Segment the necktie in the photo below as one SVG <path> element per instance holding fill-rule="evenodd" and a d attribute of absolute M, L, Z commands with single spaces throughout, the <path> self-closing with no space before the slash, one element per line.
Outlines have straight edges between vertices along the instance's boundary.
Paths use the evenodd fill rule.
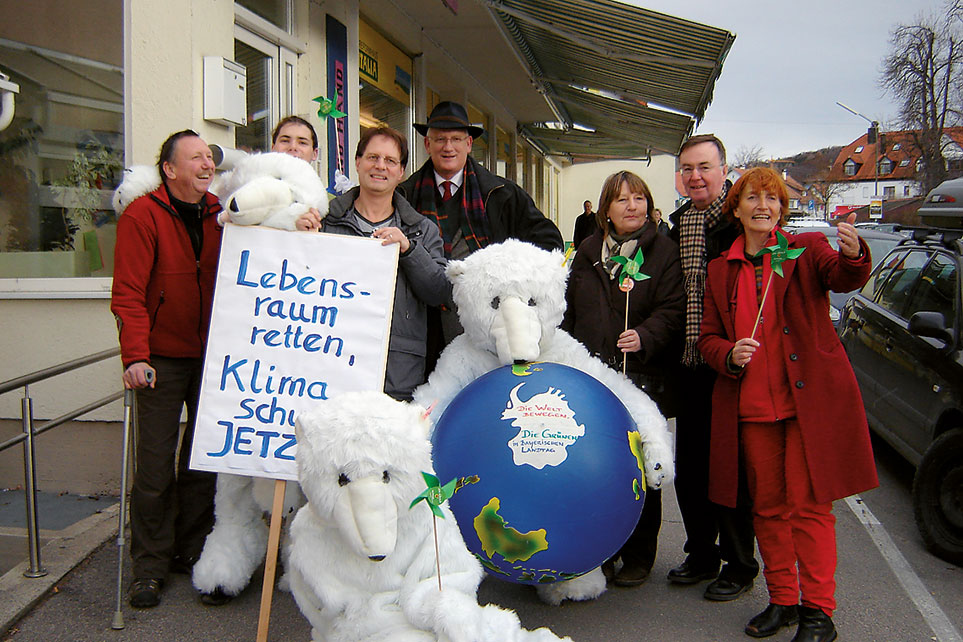
<path fill-rule="evenodd" d="M 441 183 L 444 189 L 444 193 L 442 197 L 443 201 L 448 201 L 453 195 L 453 184 L 450 180 L 446 180 Z"/>

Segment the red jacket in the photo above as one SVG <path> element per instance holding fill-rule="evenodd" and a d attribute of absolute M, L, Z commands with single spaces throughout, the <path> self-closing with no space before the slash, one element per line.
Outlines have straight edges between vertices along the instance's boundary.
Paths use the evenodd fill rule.
<path fill-rule="evenodd" d="M 799 259 L 783 262 L 784 278 L 774 276 L 769 297 L 775 296 L 777 322 L 782 329 L 782 354 L 794 401 L 815 498 L 820 504 L 861 492 L 879 485 L 862 400 L 849 360 L 830 321 L 827 290 L 848 291 L 864 285 L 872 268 L 868 246 L 861 241 L 862 255 L 851 260 L 831 248 L 823 233 L 809 233 L 796 236 L 786 233 L 790 248 L 807 247 Z M 736 339 L 734 328 L 734 290 L 741 262 L 723 255 L 709 263 L 699 348 L 709 365 L 720 373 L 713 390 L 709 482 L 710 500 L 733 508 L 736 504 L 739 463 L 738 404 L 741 378 L 727 371 L 726 358 Z"/>
<path fill-rule="evenodd" d="M 124 368 L 137 361 L 149 361 L 152 355 L 170 357 L 202 357 L 208 328 L 222 231 L 216 220 L 221 208 L 216 197 L 210 193 L 205 194 L 203 241 L 199 262 L 196 258 L 185 225 L 171 205 L 166 188 L 162 184 L 159 188 L 133 201 L 118 219 L 111 310 L 117 319 Z"/>

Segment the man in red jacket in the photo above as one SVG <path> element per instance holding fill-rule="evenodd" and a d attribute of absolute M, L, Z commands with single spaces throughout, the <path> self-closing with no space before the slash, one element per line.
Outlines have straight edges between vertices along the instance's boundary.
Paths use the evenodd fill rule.
<path fill-rule="evenodd" d="M 189 470 L 188 466 L 199 392 L 202 361 L 210 314 L 221 235 L 216 219 L 221 209 L 216 197 L 207 191 L 214 176 L 215 166 L 209 146 L 192 130 L 172 134 L 162 145 L 157 165 L 162 181 L 160 187 L 134 200 L 118 219 L 111 309 L 118 321 L 125 387 L 137 390 L 138 426 L 137 465 L 131 497 L 131 551 L 134 579 L 130 592 L 130 605 L 143 608 L 157 606 L 168 571 L 189 573 L 213 524 L 214 474 Z M 181 412 L 186 403 L 188 424 L 180 443 L 180 453 L 175 471 Z"/>

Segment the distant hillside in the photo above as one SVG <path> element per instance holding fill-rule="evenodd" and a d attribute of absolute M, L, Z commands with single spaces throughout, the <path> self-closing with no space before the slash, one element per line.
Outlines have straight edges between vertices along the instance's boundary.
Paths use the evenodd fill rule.
<path fill-rule="evenodd" d="M 827 171 L 835 160 L 843 146 L 835 146 L 821 149 L 817 151 L 802 152 L 794 156 L 783 159 L 793 164 L 787 169 L 794 178 L 804 184 L 808 184 L 816 178 L 819 173 Z"/>

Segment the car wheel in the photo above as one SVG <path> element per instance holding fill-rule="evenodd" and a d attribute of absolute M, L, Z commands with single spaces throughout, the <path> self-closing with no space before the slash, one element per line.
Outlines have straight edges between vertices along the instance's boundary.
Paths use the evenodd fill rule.
<path fill-rule="evenodd" d="M 946 432 L 933 441 L 921 460 L 913 482 L 913 493 L 915 518 L 926 548 L 935 555 L 952 563 L 963 566 L 963 427 Z"/>

